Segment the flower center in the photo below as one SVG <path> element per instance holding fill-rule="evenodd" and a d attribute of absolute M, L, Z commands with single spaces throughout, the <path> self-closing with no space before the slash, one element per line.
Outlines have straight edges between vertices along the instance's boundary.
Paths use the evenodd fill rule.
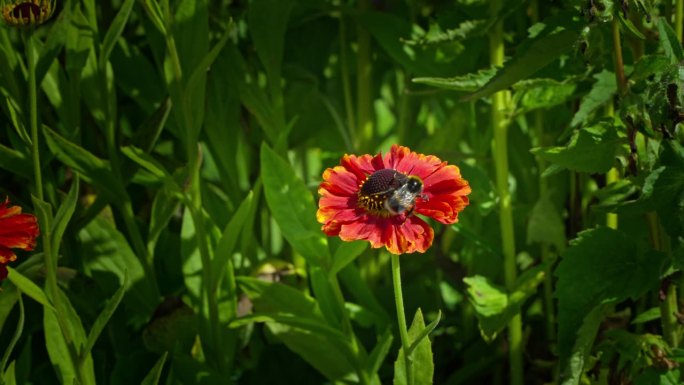
<path fill-rule="evenodd" d="M 39 18 L 41 10 L 39 6 L 31 2 L 24 2 L 17 5 L 11 12 L 13 17 L 18 18 L 30 20 L 32 15 L 35 20 Z"/>
<path fill-rule="evenodd" d="M 359 185 L 358 198 L 358 206 L 364 209 L 374 215 L 388 217 L 396 214 L 387 209 L 386 201 L 394 194 L 394 192 L 406 183 L 407 176 L 393 169 L 383 169 L 375 172 L 368 177 Z"/>

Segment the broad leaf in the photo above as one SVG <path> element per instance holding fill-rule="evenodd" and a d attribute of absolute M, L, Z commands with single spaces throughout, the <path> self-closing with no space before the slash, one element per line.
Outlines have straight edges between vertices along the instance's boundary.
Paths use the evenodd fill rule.
<path fill-rule="evenodd" d="M 611 102 L 613 97 L 617 91 L 617 84 L 615 74 L 612 72 L 605 70 L 593 76 L 597 79 L 589 93 L 583 97 L 579 109 L 574 116 L 571 123 L 572 126 L 577 126 L 586 122 L 591 114 L 606 103 Z"/>
<path fill-rule="evenodd" d="M 606 173 L 615 163 L 615 159 L 621 146 L 621 142 L 617 135 L 616 127 L 612 123 L 605 121 L 596 125 L 582 128 L 576 131 L 566 146 L 538 148 L 532 149 L 533 153 L 561 168 L 566 168 L 574 171 L 590 173 Z"/>
<path fill-rule="evenodd" d="M 525 272 L 518 278 L 514 290 L 509 293 L 503 288 L 493 284 L 486 278 L 481 276 L 465 277 L 464 281 L 468 286 L 467 290 L 469 298 L 475 309 L 482 337 L 488 342 L 493 341 L 500 331 L 504 329 L 512 317 L 518 313 L 526 300 L 536 292 L 536 288 L 545 279 L 546 264 L 541 264 Z"/>
<path fill-rule="evenodd" d="M 565 366 L 570 358 L 572 348 L 578 331 L 582 325 L 584 319 L 593 309 L 602 304 L 615 303 L 631 298 L 636 298 L 649 290 L 657 287 L 664 256 L 656 252 L 646 252 L 639 250 L 634 239 L 622 232 L 603 227 L 581 232 L 564 254 L 554 274 L 558 277 L 556 293 L 559 305 L 558 317 L 559 323 L 559 348 L 561 367 Z"/>
<path fill-rule="evenodd" d="M 400 348 L 397 358 L 394 365 L 394 385 L 405 385 L 409 383 L 416 384 L 432 384 L 434 372 L 433 354 L 429 338 L 424 338 L 418 344 L 409 357 L 412 362 L 412 374 L 413 380 L 409 382 L 406 377 L 406 373 L 405 358 L 403 348 Z M 408 331 L 408 336 L 411 343 L 417 340 L 421 333 L 426 328 L 421 310 L 417 309 L 412 323 Z"/>
<path fill-rule="evenodd" d="M 563 29 L 552 33 L 536 37 L 522 50 L 521 50 L 511 59 L 504 64 L 504 65 L 490 81 L 477 91 L 467 96 L 466 99 L 470 100 L 484 97 L 510 86 L 522 79 L 527 78 L 555 60 L 561 55 L 571 50 L 580 35 L 574 30 Z"/>

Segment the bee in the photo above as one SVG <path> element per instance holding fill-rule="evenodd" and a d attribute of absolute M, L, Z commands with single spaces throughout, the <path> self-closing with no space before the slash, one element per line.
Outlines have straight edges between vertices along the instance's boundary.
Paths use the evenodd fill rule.
<path fill-rule="evenodd" d="M 424 183 L 418 176 L 405 174 L 392 169 L 384 169 L 376 172 L 369 177 L 361 186 L 359 193 L 359 204 L 369 211 L 377 215 L 388 216 L 406 214 L 406 218 L 411 215 L 415 207 L 416 200 L 419 196 L 422 200 L 427 200 L 427 196 L 423 192 Z"/>

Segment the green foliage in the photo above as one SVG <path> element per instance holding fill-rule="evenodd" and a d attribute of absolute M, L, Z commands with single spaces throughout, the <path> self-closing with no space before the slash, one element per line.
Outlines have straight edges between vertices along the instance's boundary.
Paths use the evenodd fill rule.
<path fill-rule="evenodd" d="M 428 384 L 505 383 L 517 376 L 515 360 L 521 360 L 523 384 L 681 384 L 681 311 L 684 259 L 684 51 L 681 44 L 682 0 L 462 1 L 165 0 L 58 1 L 53 19 L 31 29 L 0 28 L 0 200 L 37 217 L 41 229 L 36 244 L 12 248 L 18 260 L 8 262 L 8 278 L 0 283 L 0 384 L 364 384 Z M 316 214 L 323 171 L 339 165 L 341 156 L 384 153 L 395 143 L 455 165 L 471 186 L 470 203 L 453 225 L 427 219 L 435 234 L 432 246 L 423 254 L 401 256 L 406 315 L 415 314 L 402 348 L 388 254 L 364 241 L 346 242 L 323 233 Z M 5 235 L 14 231 L 0 214 L 0 254 L 7 259 Z M 441 197 L 433 194 L 426 203 L 442 209 Z M 412 362 L 413 379 L 406 378 L 406 362 Z M 522 321 L 520 337 L 509 325 Z"/>

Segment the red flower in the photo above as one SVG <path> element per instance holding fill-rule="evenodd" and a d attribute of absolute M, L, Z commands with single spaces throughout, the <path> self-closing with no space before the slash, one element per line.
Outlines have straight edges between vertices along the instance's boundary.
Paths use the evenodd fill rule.
<path fill-rule="evenodd" d="M 39 234 L 39 227 L 35 216 L 30 214 L 21 214 L 22 209 L 18 206 L 9 206 L 9 199 L 6 199 L 0 206 L 0 280 L 5 279 L 7 275 L 7 270 L 6 266 L 8 263 L 16 260 L 16 255 L 12 249 L 20 249 L 30 251 L 35 247 L 36 239 Z"/>
<path fill-rule="evenodd" d="M 468 182 L 462 178 L 458 166 L 448 165 L 435 156 L 414 153 L 404 146 L 393 145 L 389 153 L 385 154 L 355 156 L 347 155 L 342 157 L 340 166 L 326 169 L 318 191 L 321 196 L 317 218 L 326 234 L 331 236 L 338 235 L 343 241 L 368 240 L 375 249 L 384 246 L 393 254 L 425 252 L 433 242 L 434 232 L 428 224 L 413 214 L 419 214 L 430 217 L 444 224 L 451 224 L 458 221 L 458 215 L 469 203 L 467 196 L 471 191 Z"/>

